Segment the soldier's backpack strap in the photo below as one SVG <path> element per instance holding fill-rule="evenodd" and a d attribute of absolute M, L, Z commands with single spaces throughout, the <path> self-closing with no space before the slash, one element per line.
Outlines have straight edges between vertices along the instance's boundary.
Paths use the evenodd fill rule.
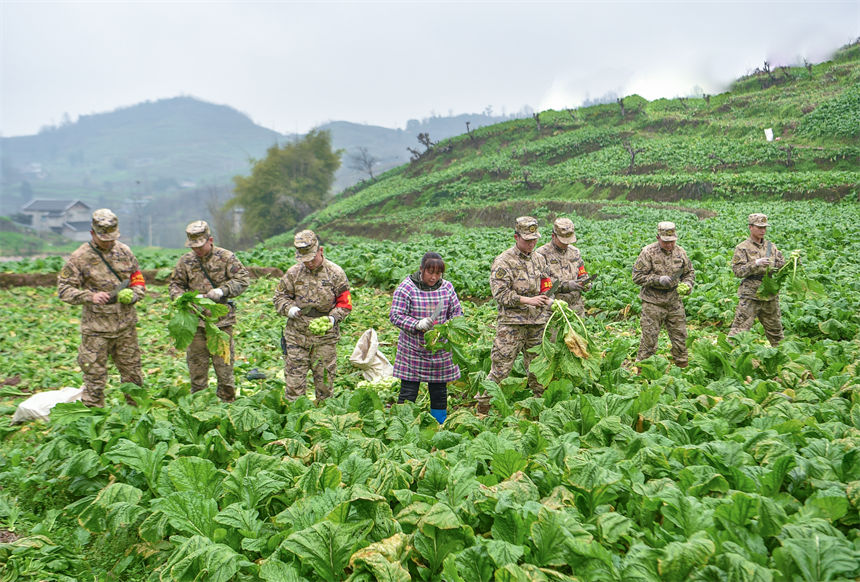
<path fill-rule="evenodd" d="M 100 251 L 93 245 L 91 241 L 88 241 L 90 248 L 95 252 L 108 268 L 117 278 L 120 282 L 124 282 L 126 280 L 118 274 L 113 268 Z"/>
<path fill-rule="evenodd" d="M 195 255 L 198 261 L 198 263 L 201 268 L 204 275 L 209 282 L 213 289 L 218 288 L 218 285 L 215 284 L 211 278 L 201 258 Z"/>
<path fill-rule="evenodd" d="M 201 268 L 204 275 L 209 282 L 213 289 L 220 287 L 214 283 L 202 261 L 201 257 L 195 255 Z M 229 300 L 224 297 L 218 302 L 221 303 L 226 304 L 231 307 L 235 307 L 235 304 L 233 300 Z"/>

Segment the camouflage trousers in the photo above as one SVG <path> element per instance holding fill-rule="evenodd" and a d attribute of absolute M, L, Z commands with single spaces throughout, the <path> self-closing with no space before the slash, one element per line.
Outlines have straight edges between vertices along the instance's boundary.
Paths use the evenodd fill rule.
<path fill-rule="evenodd" d="M 107 365 L 109 356 L 120 373 L 122 383 L 132 383 L 142 387 L 141 360 L 140 351 L 135 327 L 131 326 L 117 337 L 109 337 L 82 334 L 77 361 L 83 373 L 84 389 L 81 402 L 90 407 L 104 407 L 105 401 L 104 392 L 107 381 Z"/>
<path fill-rule="evenodd" d="M 784 337 L 778 298 L 764 301 L 748 298 L 740 298 L 728 337 L 750 330 L 758 317 L 764 329 L 767 338 L 772 346 L 777 346 Z"/>
<path fill-rule="evenodd" d="M 668 306 L 658 305 L 643 301 L 640 320 L 641 330 L 641 338 L 636 360 L 643 360 L 653 355 L 656 351 L 661 327 L 665 327 L 671 343 L 671 352 L 675 365 L 682 367 L 688 365 L 688 354 L 686 344 L 687 333 L 685 313 L 683 305 L 680 301 Z"/>
<path fill-rule="evenodd" d="M 491 352 L 491 369 L 487 378 L 497 384 L 509 376 L 518 355 L 522 352 L 524 368 L 528 371 L 530 363 L 536 355 L 529 352 L 529 349 L 541 343 L 544 324 L 498 324 Z M 489 410 L 489 404 L 491 397 L 487 392 L 476 395 L 478 412 L 485 413 Z M 545 388 L 539 384 L 535 376 L 528 372 L 528 385 L 536 396 L 540 396 Z"/>
<path fill-rule="evenodd" d="M 199 326 L 193 339 L 186 352 L 186 360 L 189 372 L 192 394 L 208 388 L 208 377 L 210 362 L 215 371 L 217 382 L 217 389 L 216 394 L 223 402 L 231 402 L 235 400 L 235 384 L 233 368 L 234 352 L 233 329 L 231 325 L 221 328 L 230 338 L 230 360 L 226 362 L 219 356 L 210 354 L 206 344 L 205 329 Z"/>
<path fill-rule="evenodd" d="M 336 347 L 337 339 L 332 340 L 328 338 L 321 344 L 317 338 L 290 333 L 284 335 L 286 352 L 284 373 L 285 379 L 285 398 L 291 402 L 296 400 L 305 394 L 307 390 L 307 371 L 312 370 L 316 401 L 320 402 L 332 396 L 333 385 L 336 372 Z"/>

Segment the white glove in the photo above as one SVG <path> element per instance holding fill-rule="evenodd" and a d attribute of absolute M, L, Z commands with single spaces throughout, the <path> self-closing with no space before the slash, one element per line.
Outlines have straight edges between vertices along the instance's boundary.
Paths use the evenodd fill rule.
<path fill-rule="evenodd" d="M 333 316 L 328 316 L 329 319 L 333 327 L 336 324 L 335 320 Z"/>
<path fill-rule="evenodd" d="M 216 302 L 222 298 L 224 294 L 223 290 L 219 288 L 214 288 L 205 294 L 206 298 Z"/>
<path fill-rule="evenodd" d="M 762 257 L 755 260 L 755 266 L 763 266 L 768 265 L 768 267 L 771 263 L 771 259 L 768 257 Z"/>
<path fill-rule="evenodd" d="M 426 331 L 433 327 L 433 322 L 431 318 L 425 317 L 419 321 L 416 325 L 416 329 L 422 331 Z"/>
<path fill-rule="evenodd" d="M 289 309 L 288 313 L 288 317 L 293 319 L 298 317 L 301 313 L 301 309 L 298 306 L 294 306 Z"/>
<path fill-rule="evenodd" d="M 662 275 L 658 280 L 659 285 L 664 288 L 670 288 L 672 283 L 672 279 L 671 277 L 667 275 Z"/>

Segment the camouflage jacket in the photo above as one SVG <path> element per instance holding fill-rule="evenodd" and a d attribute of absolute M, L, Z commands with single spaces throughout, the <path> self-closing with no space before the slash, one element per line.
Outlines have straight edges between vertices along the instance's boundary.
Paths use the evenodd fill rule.
<path fill-rule="evenodd" d="M 786 262 L 782 254 L 772 242 L 763 239 L 762 243 L 757 243 L 749 238 L 735 247 L 732 262 L 732 270 L 736 276 L 743 279 L 739 287 L 738 297 L 757 299 L 756 292 L 761 283 L 764 274 L 769 270 L 773 272 L 784 266 Z M 755 265 L 755 260 L 764 257 L 770 257 L 774 260 L 770 267 Z M 775 295 L 771 300 L 777 299 Z"/>
<path fill-rule="evenodd" d="M 96 251 L 90 242 L 85 243 L 72 253 L 58 276 L 58 295 L 61 300 L 69 304 L 82 305 L 81 334 L 115 337 L 136 324 L 137 320 L 136 309 L 133 304 L 122 304 L 117 302 L 101 305 L 92 303 L 92 297 L 95 292 L 113 292 L 122 281 L 131 280 L 132 284 L 129 288 L 134 292 L 134 303 L 145 296 L 145 287 L 137 259 L 128 246 L 117 240 L 110 251 Z M 99 255 L 99 252 L 122 279 L 113 274 Z"/>
<path fill-rule="evenodd" d="M 348 316 L 352 308 L 348 280 L 342 268 L 324 258 L 322 264 L 311 272 L 301 261 L 290 267 L 278 283 L 273 300 L 277 314 L 287 317 L 291 307 L 296 306 L 303 310 L 301 315 L 293 319 L 287 318 L 284 334 L 309 335 L 308 325 L 311 320 L 324 316 L 332 316 L 336 323 L 325 335 L 319 336 L 321 340 L 336 340 L 339 336 L 339 323 Z"/>
<path fill-rule="evenodd" d="M 188 291 L 196 291 L 202 295 L 215 288 L 203 272 L 201 261 L 213 283 L 224 292 L 221 302 L 225 303 L 230 299 L 238 296 L 246 290 L 250 282 L 248 271 L 231 251 L 213 246 L 211 252 L 200 260 L 192 250 L 180 257 L 170 278 L 169 291 L 171 299 L 175 299 Z M 235 324 L 235 307 L 230 304 L 230 311 L 216 322 L 218 327 L 227 327 Z M 201 319 L 200 325 L 204 325 Z"/>
<path fill-rule="evenodd" d="M 497 323 L 506 324 L 545 324 L 551 313 L 549 307 L 537 307 L 525 305 L 519 301 L 519 296 L 536 296 L 548 289 L 551 282 L 545 255 L 534 252 L 528 255 L 520 251 L 514 246 L 501 253 L 491 265 L 490 283 L 492 294 L 499 307 Z"/>
<path fill-rule="evenodd" d="M 565 301 L 572 305 L 580 299 L 581 294 L 579 290 L 569 291 L 566 286 L 567 281 L 575 280 L 581 284 L 589 278 L 579 249 L 570 245 L 563 251 L 550 242 L 538 248 L 535 252 L 542 254 L 546 259 L 550 276 L 554 284 L 560 286 L 554 297 Z M 583 287 L 588 288 L 591 284 L 585 283 Z"/>
<path fill-rule="evenodd" d="M 683 248 L 676 244 L 672 252 L 661 249 L 659 242 L 655 242 L 643 248 L 634 264 L 632 272 L 633 282 L 642 287 L 639 296 L 642 301 L 659 305 L 671 305 L 679 301 L 677 286 L 682 281 L 692 288 L 694 284 L 694 272 L 691 262 Z M 672 282 L 668 288 L 661 287 L 658 281 L 660 277 L 666 275 L 671 276 Z"/>

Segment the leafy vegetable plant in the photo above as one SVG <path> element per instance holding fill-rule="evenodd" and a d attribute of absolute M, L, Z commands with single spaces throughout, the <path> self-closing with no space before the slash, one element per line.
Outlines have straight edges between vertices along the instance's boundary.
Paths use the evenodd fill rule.
<path fill-rule="evenodd" d="M 229 306 L 216 303 L 204 297 L 198 297 L 197 291 L 188 291 L 174 301 L 172 307 L 173 314 L 168 326 L 168 330 L 177 350 L 184 350 L 190 345 L 197 330 L 199 321 L 203 320 L 208 350 L 212 353 L 216 354 L 227 362 L 230 357 L 230 337 L 216 326 L 217 320 L 228 313 Z"/>
<path fill-rule="evenodd" d="M 772 274 L 769 272 L 764 275 L 761 284 L 756 292 L 757 299 L 766 300 L 776 296 L 779 292 L 781 287 L 787 282 L 791 289 L 797 292 L 803 293 L 807 291 L 813 291 L 817 292 L 821 290 L 821 285 L 814 281 L 809 280 L 799 275 L 801 250 L 797 249 L 790 253 L 790 260 L 781 268 Z"/>
<path fill-rule="evenodd" d="M 552 313 L 544 328 L 541 344 L 531 349 L 538 354 L 529 367 L 541 384 L 546 386 L 554 379 L 567 379 L 580 386 L 592 384 L 600 376 L 600 359 L 594 356 L 596 351 L 584 322 L 564 301 L 555 300 L 551 308 Z"/>

